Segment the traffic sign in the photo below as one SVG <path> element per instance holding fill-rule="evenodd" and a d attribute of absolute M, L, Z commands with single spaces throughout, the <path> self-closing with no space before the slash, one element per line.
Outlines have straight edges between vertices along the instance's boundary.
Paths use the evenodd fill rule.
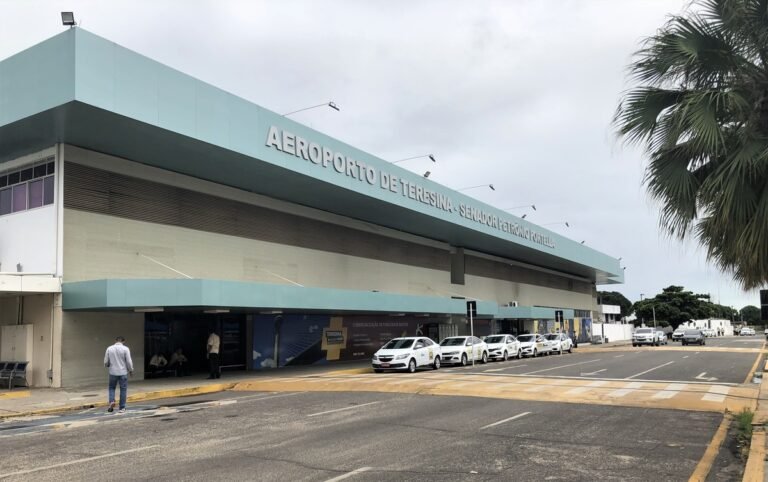
<path fill-rule="evenodd" d="M 477 308 L 476 301 L 472 300 L 473 301 L 468 301 L 466 302 L 467 312 L 467 316 L 471 318 L 473 318 L 477 316 Z"/>

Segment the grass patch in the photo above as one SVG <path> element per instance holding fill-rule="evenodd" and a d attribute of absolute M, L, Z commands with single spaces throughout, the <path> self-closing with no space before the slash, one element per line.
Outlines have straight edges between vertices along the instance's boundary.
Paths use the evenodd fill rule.
<path fill-rule="evenodd" d="M 745 407 L 741 412 L 737 413 L 734 418 L 736 425 L 736 435 L 742 458 L 746 460 L 749 452 L 753 429 L 752 423 L 755 415 L 753 411 Z"/>

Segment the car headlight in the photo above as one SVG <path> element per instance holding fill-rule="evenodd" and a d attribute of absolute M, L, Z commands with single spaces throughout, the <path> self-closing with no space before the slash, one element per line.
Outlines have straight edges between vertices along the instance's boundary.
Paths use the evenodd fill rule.
<path fill-rule="evenodd" d="M 375 353 L 372 358 L 374 360 L 378 360 L 378 357 Z"/>
<path fill-rule="evenodd" d="M 411 354 L 405 353 L 407 354 L 401 354 L 396 356 L 395 359 L 397 360 L 401 360 L 406 358 Z"/>

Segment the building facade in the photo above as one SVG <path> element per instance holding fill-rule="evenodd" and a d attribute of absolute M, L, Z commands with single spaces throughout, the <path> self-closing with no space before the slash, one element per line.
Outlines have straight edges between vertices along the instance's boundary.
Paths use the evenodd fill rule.
<path fill-rule="evenodd" d="M 568 331 L 574 336 L 589 340 L 597 285 L 624 282 L 618 260 L 413 173 L 75 27 L 0 62 L 0 354 L 0 358 L 29 361 L 33 386 L 73 386 L 103 381 L 103 350 L 118 335 L 125 336 L 134 354 L 139 377 L 152 354 L 183 348 L 194 368 L 205 369 L 205 340 L 211 329 L 221 334 L 223 369 L 256 369 L 367 358 L 389 337 L 420 334 L 434 338 L 467 333 Z M 477 301 L 477 317 L 467 321 L 466 300 Z"/>

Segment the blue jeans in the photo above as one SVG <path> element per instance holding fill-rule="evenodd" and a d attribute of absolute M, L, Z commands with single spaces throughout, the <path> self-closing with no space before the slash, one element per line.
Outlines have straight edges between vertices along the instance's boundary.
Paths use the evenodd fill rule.
<path fill-rule="evenodd" d="M 109 400 L 108 400 L 111 405 L 115 400 L 115 394 L 116 386 L 119 380 L 120 388 L 120 394 L 119 409 L 124 409 L 126 405 L 127 393 L 128 375 L 113 375 L 109 374 L 108 396 Z"/>

